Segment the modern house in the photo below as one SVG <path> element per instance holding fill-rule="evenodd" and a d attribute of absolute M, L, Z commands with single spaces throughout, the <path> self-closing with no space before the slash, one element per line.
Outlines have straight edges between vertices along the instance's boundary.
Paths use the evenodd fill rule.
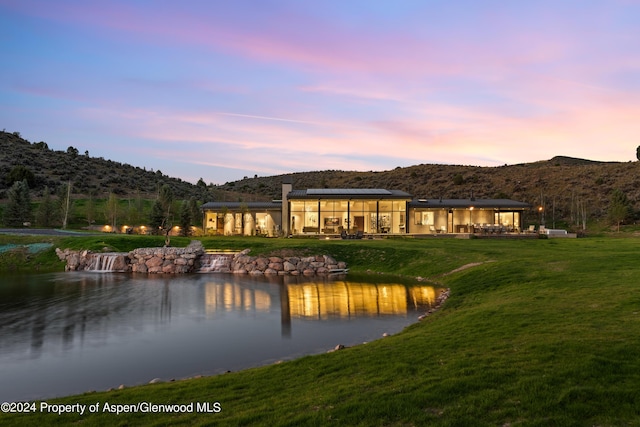
<path fill-rule="evenodd" d="M 209 234 L 238 235 L 262 235 L 272 237 L 282 235 L 353 235 L 357 234 L 380 235 L 478 233 L 518 233 L 522 231 L 523 212 L 532 206 L 526 203 L 505 199 L 416 199 L 405 191 L 368 188 L 364 189 L 316 189 L 294 190 L 292 184 L 284 183 L 282 187 L 282 199 L 269 202 L 248 203 L 234 202 L 211 202 L 203 204 L 203 230 Z"/>

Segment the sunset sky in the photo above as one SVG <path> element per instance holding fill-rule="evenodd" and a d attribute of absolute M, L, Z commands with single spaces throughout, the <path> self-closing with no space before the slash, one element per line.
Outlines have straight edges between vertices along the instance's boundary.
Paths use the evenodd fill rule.
<path fill-rule="evenodd" d="M 560 155 L 607 161 L 636 161 L 636 148 L 640 143 L 640 0 L 521 1 L 447 0 L 395 1 L 295 0 L 216 1 L 112 0 L 0 0 L 0 127 L 34 142 L 44 141 L 56 151 L 72 146 L 83 153 L 151 169 L 195 183 L 199 178 L 218 184 L 243 178 L 328 169 L 368 171 L 430 163 L 494 166 L 544 160 Z"/>

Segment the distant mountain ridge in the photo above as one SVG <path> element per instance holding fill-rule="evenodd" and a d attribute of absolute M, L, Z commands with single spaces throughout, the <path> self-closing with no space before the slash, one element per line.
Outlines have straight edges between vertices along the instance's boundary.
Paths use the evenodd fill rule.
<path fill-rule="evenodd" d="M 637 211 L 640 207 L 640 162 L 603 162 L 563 156 L 557 156 L 545 161 L 495 167 L 430 164 L 424 164 L 378 172 L 361 172 L 332 170 L 305 172 L 273 176 L 248 178 L 219 185 L 204 184 L 205 176 L 199 186 L 153 171 L 82 154 L 71 146 L 66 152 L 49 150 L 44 142 L 30 143 L 15 133 L 1 132 L 0 137 L 0 199 L 4 199 L 9 185 L 4 179 L 15 166 L 22 165 L 33 171 L 37 180 L 35 195 L 46 185 L 52 190 L 70 180 L 73 184 L 73 192 L 81 196 L 93 192 L 96 197 L 106 197 L 111 191 L 120 196 L 140 194 L 145 198 L 155 198 L 159 186 L 166 184 L 171 186 L 177 199 L 186 199 L 193 196 L 202 201 L 263 201 L 281 198 L 281 185 L 284 179 L 292 179 L 294 188 L 381 188 L 402 190 L 420 198 L 468 198 L 472 195 L 477 198 L 508 198 L 529 203 L 533 206 L 544 205 L 548 216 L 551 211 L 559 218 L 570 217 L 578 201 L 587 203 L 590 217 L 601 217 L 605 214 L 612 192 L 617 188 L 626 194 Z"/>
<path fill-rule="evenodd" d="M 548 162 L 555 165 L 565 165 L 569 166 L 582 165 L 605 164 L 618 164 L 622 162 L 615 162 L 611 161 L 607 162 L 590 160 L 584 159 L 565 156 L 556 156 L 551 159 Z"/>

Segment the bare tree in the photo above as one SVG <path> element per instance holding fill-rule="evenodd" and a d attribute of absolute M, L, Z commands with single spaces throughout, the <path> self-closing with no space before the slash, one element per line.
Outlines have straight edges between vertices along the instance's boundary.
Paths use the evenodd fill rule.
<path fill-rule="evenodd" d="M 108 199 L 106 208 L 107 212 L 107 217 L 114 232 L 115 232 L 117 226 L 118 210 L 118 206 L 119 202 L 116 195 L 114 193 L 110 193 Z"/>

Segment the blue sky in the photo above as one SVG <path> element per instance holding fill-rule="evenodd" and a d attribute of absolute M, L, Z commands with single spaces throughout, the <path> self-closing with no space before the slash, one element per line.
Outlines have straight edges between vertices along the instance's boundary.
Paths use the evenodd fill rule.
<path fill-rule="evenodd" d="M 0 0 L 0 127 L 36 142 L 45 140 L 52 149 L 64 150 L 71 145 L 84 153 L 155 170 L 196 183 L 199 178 L 218 184 L 248 176 L 331 169 L 368 171 L 430 163 L 494 166 L 544 160 L 560 155 L 610 161 L 634 161 L 640 133 L 640 0 L 582 1 L 309 1 L 76 1 Z"/>

